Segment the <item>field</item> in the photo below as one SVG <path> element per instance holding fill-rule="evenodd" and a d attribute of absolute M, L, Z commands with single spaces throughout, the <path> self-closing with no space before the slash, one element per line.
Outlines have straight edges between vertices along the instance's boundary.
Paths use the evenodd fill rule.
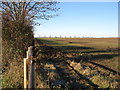
<path fill-rule="evenodd" d="M 62 50 L 66 55 L 71 56 L 71 54 L 79 54 L 84 53 L 85 55 L 85 53 L 89 55 L 95 55 L 99 57 L 96 59 L 94 59 L 94 61 L 99 63 L 100 64 L 107 65 L 107 67 L 109 67 L 113 69 L 118 71 L 118 53 L 117 55 L 118 47 L 118 39 L 116 38 L 43 38 L 39 40 L 43 41 L 46 44 L 55 48 Z"/>
<path fill-rule="evenodd" d="M 36 45 L 36 56 L 38 60 L 42 58 L 44 59 L 38 63 L 38 76 L 42 70 L 40 70 L 42 67 L 45 73 L 45 70 L 47 74 L 48 73 L 46 77 L 44 72 L 43 75 L 44 73 L 44 81 L 47 76 L 48 77 L 47 80 L 49 81 L 48 88 L 49 86 L 52 88 L 56 87 L 73 88 L 77 87 L 87 88 L 91 87 L 106 88 L 118 88 L 118 79 L 120 68 L 118 68 L 119 56 L 118 51 L 118 38 L 39 38 Z M 39 89 L 39 78 L 38 80 L 38 85 L 37 85 Z M 41 64 L 41 68 L 40 66 Z M 52 83 L 52 87 L 51 85 Z"/>

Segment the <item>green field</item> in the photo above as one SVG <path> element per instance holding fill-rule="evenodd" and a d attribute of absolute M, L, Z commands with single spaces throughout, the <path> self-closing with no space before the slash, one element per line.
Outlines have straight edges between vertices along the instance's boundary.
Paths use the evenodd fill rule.
<path fill-rule="evenodd" d="M 75 54 L 80 55 L 80 54 L 95 55 L 96 57 L 92 59 L 91 60 L 99 64 L 101 64 L 105 66 L 115 70 L 118 71 L 119 71 L 118 68 L 118 38 L 41 38 L 39 39 L 45 43 L 43 44 L 48 44 L 46 45 L 51 46 L 60 50 L 63 52 L 64 52 L 65 55 L 69 57 L 74 57 L 71 55 Z"/>
<path fill-rule="evenodd" d="M 54 45 L 57 46 L 63 46 L 61 45 L 65 46 L 63 45 L 77 46 L 83 46 L 88 47 L 101 48 L 99 49 L 104 48 L 118 48 L 118 38 L 40 38 L 42 41 L 43 39 L 46 44 L 54 46 Z M 70 43 L 71 42 L 73 43 Z"/>

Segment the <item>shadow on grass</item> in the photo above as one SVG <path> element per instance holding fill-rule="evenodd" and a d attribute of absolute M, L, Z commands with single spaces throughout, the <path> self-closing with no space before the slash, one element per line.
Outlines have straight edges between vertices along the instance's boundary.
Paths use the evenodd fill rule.
<path fill-rule="evenodd" d="M 80 62 L 81 60 L 85 62 L 89 62 L 93 64 L 108 70 L 112 72 L 117 74 L 118 73 L 119 75 L 119 72 L 116 71 L 102 65 L 95 63 L 93 62 L 96 61 L 107 60 L 105 59 L 110 60 L 113 58 L 117 56 L 119 56 L 119 54 L 102 54 L 100 55 L 87 55 L 79 56 L 75 58 L 70 58 L 70 60 L 73 59 L 74 59 L 75 62 Z M 69 58 L 68 58 L 68 59 L 69 59 Z"/>
<path fill-rule="evenodd" d="M 109 54 L 111 55 L 107 54 L 101 54 L 103 55 L 99 55 L 89 56 L 90 55 L 86 56 L 81 56 L 74 59 L 74 58 L 66 58 L 72 60 L 72 59 L 76 62 L 78 63 L 82 60 L 84 62 L 88 62 L 93 64 L 94 65 L 98 66 L 102 68 L 110 71 L 116 74 L 120 75 L 120 73 L 114 70 L 103 65 L 98 64 L 93 61 L 95 60 L 99 61 L 107 59 L 109 60 L 117 56 L 120 56 L 117 54 Z"/>
<path fill-rule="evenodd" d="M 62 44 L 56 41 L 48 40 L 43 39 L 39 39 L 39 41 L 44 42 L 44 44 L 51 45 L 60 45 Z"/>
<path fill-rule="evenodd" d="M 87 89 L 93 87 L 91 88 L 96 88 L 99 86 L 93 83 L 88 79 L 86 79 L 88 78 L 84 76 L 75 70 L 74 69 L 74 68 L 69 65 L 70 64 L 64 61 L 62 61 L 54 62 L 54 61 L 53 59 L 52 63 L 50 62 L 52 61 L 48 60 L 44 62 L 45 61 L 41 62 L 39 59 L 37 62 L 37 66 L 39 66 L 36 71 L 37 71 L 38 75 L 41 75 L 43 79 L 41 80 L 44 80 L 47 84 L 48 78 L 47 73 L 51 71 L 55 71 L 51 69 L 49 69 L 49 71 L 44 68 L 43 69 L 40 65 L 40 63 L 47 64 L 51 63 L 52 64 L 55 66 L 57 71 L 57 73 L 60 77 L 60 80 L 55 79 L 51 81 L 52 80 L 49 80 L 49 84 L 48 84 L 52 90 L 53 89 L 55 89 L 52 87 L 58 83 L 60 83 L 61 87 L 61 88 L 66 89 L 78 89 L 82 88 L 83 89 Z M 68 71 L 70 70 L 66 67 L 63 67 L 58 65 L 62 62 L 66 65 L 64 66 L 67 66 L 67 63 L 77 75 L 79 77 L 81 78 L 79 79 L 75 78 L 74 76 L 69 76 L 72 74 Z M 78 80 L 83 80 L 84 82 L 84 80 L 91 86 L 88 86 L 77 81 Z M 61 82 L 62 80 L 62 84 Z"/>
<path fill-rule="evenodd" d="M 112 69 L 99 64 L 95 63 L 91 61 L 88 62 L 91 63 L 95 65 L 105 69 L 110 71 L 116 74 L 120 75 L 120 73 Z"/>
<path fill-rule="evenodd" d="M 84 53 L 88 54 L 93 53 L 99 53 L 112 52 L 118 52 L 118 49 L 108 49 L 110 48 L 102 50 L 101 49 L 99 50 L 95 48 L 82 46 L 52 46 L 55 48 L 61 50 L 63 50 L 64 54 L 68 54 L 77 53 Z"/>
<path fill-rule="evenodd" d="M 95 49 L 90 47 L 77 46 L 53 46 L 54 48 L 66 50 L 80 50 L 83 49 L 81 50 L 86 49 Z"/>
<path fill-rule="evenodd" d="M 68 72 L 64 70 L 67 70 L 67 68 L 66 69 L 61 67 L 62 66 L 59 66 L 55 65 L 54 61 L 53 63 L 56 68 L 58 73 L 62 79 L 67 81 L 68 82 L 69 82 L 68 86 L 69 85 L 68 87 L 72 89 L 78 89 L 82 88 L 83 89 L 87 89 L 91 87 L 88 86 L 87 86 L 81 83 L 78 83 L 76 78 L 73 77 L 75 76 L 70 76 L 68 75 L 72 75 Z M 84 76 L 77 71 L 71 66 L 70 65 L 70 64 L 64 61 L 61 62 L 64 62 L 66 65 L 67 66 L 67 65 L 72 68 L 72 70 L 81 78 L 78 80 L 83 80 L 84 82 L 84 80 L 88 83 L 90 84 L 88 85 L 92 85 L 90 86 L 94 88 L 98 88 L 98 85 L 97 85 L 93 83 L 88 79 L 86 79 L 88 78 Z M 58 61 L 57 63 L 59 63 Z M 64 86 L 63 85 L 63 87 L 64 87 Z"/>
<path fill-rule="evenodd" d="M 109 60 L 117 56 L 120 56 L 117 54 L 99 54 L 101 55 L 97 54 L 99 55 L 82 55 L 74 57 L 73 59 L 78 60 L 84 60 L 82 61 L 91 60 L 89 61 L 93 60 L 91 61 L 96 60 L 102 60 L 109 59 Z"/>
<path fill-rule="evenodd" d="M 94 60 L 105 59 L 111 59 L 117 56 L 120 56 L 117 54 L 103 54 L 99 55 L 94 55 L 90 57 L 90 60 Z"/>
<path fill-rule="evenodd" d="M 82 59 L 87 61 L 88 60 L 95 60 L 98 59 L 96 60 L 103 59 L 110 59 L 116 56 L 119 56 L 115 54 L 109 54 L 111 55 L 107 54 L 101 54 L 103 55 L 99 55 L 89 56 L 90 55 L 81 56 L 75 60 L 81 61 L 80 60 Z M 70 73 L 64 72 L 64 71 L 62 67 L 60 67 L 56 66 L 54 60 L 53 63 L 54 65 L 58 71 L 57 73 L 59 74 L 62 79 L 67 81 L 74 86 L 74 84 L 78 84 L 78 86 L 82 86 L 81 83 L 78 83 L 73 80 L 72 77 L 69 76 L 69 74 Z M 61 50 L 62 47 L 64 50 L 81 50 L 81 49 L 85 50 L 86 48 L 86 50 L 90 49 L 94 49 L 95 48 L 88 47 L 84 47 L 70 46 L 55 46 L 57 47 L 53 46 L 59 50 Z M 88 79 L 86 79 L 88 78 L 82 75 L 78 72 L 75 70 L 74 71 L 74 67 L 70 66 L 69 63 L 66 62 L 66 66 L 68 64 L 77 75 L 86 81 L 92 86 L 95 87 L 99 87 L 93 83 Z M 46 70 L 39 68 L 38 67 L 38 73 L 41 74 L 42 73 L 44 74 L 42 74 L 42 75 L 45 81 L 46 76 L 47 77 L 46 73 L 44 73 L 42 72 L 45 72 L 46 71 Z M 117 72 L 113 70 L 102 65 L 90 62 L 93 64 L 99 66 L 108 70 L 115 73 Z M 43 49 L 44 51 L 47 50 L 46 51 L 50 49 L 51 49 L 50 52 L 53 52 L 51 51 L 55 49 L 51 47 L 46 47 L 45 45 L 46 49 Z M 65 77 L 65 73 L 66 75 L 67 73 L 69 78 L 65 78 L 64 75 Z M 74 81 L 71 83 L 70 79 Z M 87 87 L 88 88 L 87 86 L 83 85 L 83 87 Z M 98 52 L 102 52 L 102 51 L 96 51 Z M 60 63 L 58 62 L 57 62 L 58 64 Z M 104 52 L 106 51 L 103 51 L 103 53 Z M 41 70 L 41 73 L 40 71 L 39 70 Z M 52 89 L 51 85 L 50 86 Z M 40 48 L 42 48 L 41 46 Z M 67 82 L 66 83 L 67 85 Z M 63 86 L 64 88 L 64 85 Z"/>
<path fill-rule="evenodd" d="M 96 88 L 99 86 L 93 83 L 83 75 L 78 72 L 78 71 L 73 68 L 75 67 L 70 66 L 70 65 L 67 61 L 66 64 L 68 64 L 76 74 L 77 74 L 83 79 L 87 81 L 90 85 L 95 87 Z"/>

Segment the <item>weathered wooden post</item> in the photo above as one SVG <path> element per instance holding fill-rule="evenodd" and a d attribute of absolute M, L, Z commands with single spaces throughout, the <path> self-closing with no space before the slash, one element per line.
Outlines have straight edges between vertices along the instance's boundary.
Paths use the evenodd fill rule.
<path fill-rule="evenodd" d="M 34 69 L 35 71 L 34 60 L 31 60 L 30 65 L 29 80 L 28 89 L 33 89 L 31 90 L 35 89 L 35 79 L 34 81 L 35 76 L 35 72 Z"/>
<path fill-rule="evenodd" d="M 28 58 L 24 58 L 24 88 L 27 89 L 33 89 L 34 88 L 35 90 L 36 82 L 35 84 L 36 79 L 35 81 L 35 74 L 36 76 L 35 71 L 35 62 L 34 64 L 35 61 L 33 59 L 34 53 L 34 49 L 33 51 L 34 47 L 33 46 L 29 46 L 31 47 L 28 47 L 27 56 L 26 57 Z M 28 64 L 30 64 L 30 69 L 29 67 L 30 70 L 28 70 Z M 29 71 L 29 75 L 28 76 L 28 71 Z M 28 79 L 28 77 L 29 77 L 29 78 Z"/>
<path fill-rule="evenodd" d="M 35 67 L 33 57 L 33 53 L 34 55 L 33 50 L 33 46 L 32 46 L 28 47 L 28 49 L 29 57 L 28 57 L 30 61 L 30 66 L 29 79 L 28 89 L 34 89 L 35 87 Z"/>
<path fill-rule="evenodd" d="M 28 60 L 29 62 L 28 57 L 28 50 L 27 52 L 27 58 L 24 58 L 24 88 L 27 89 L 28 87 Z"/>

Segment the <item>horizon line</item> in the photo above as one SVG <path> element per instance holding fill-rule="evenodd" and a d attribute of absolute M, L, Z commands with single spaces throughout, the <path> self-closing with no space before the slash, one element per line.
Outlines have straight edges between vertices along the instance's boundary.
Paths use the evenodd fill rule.
<path fill-rule="evenodd" d="M 84 36 L 80 37 L 74 36 L 75 37 L 67 36 L 61 36 L 63 37 L 57 36 L 45 36 L 41 37 L 37 36 L 34 36 L 34 38 L 120 38 L 120 36 L 108 36 L 110 37 L 106 36 L 108 37 L 103 36 L 105 37 L 101 37 L 89 36 Z"/>

